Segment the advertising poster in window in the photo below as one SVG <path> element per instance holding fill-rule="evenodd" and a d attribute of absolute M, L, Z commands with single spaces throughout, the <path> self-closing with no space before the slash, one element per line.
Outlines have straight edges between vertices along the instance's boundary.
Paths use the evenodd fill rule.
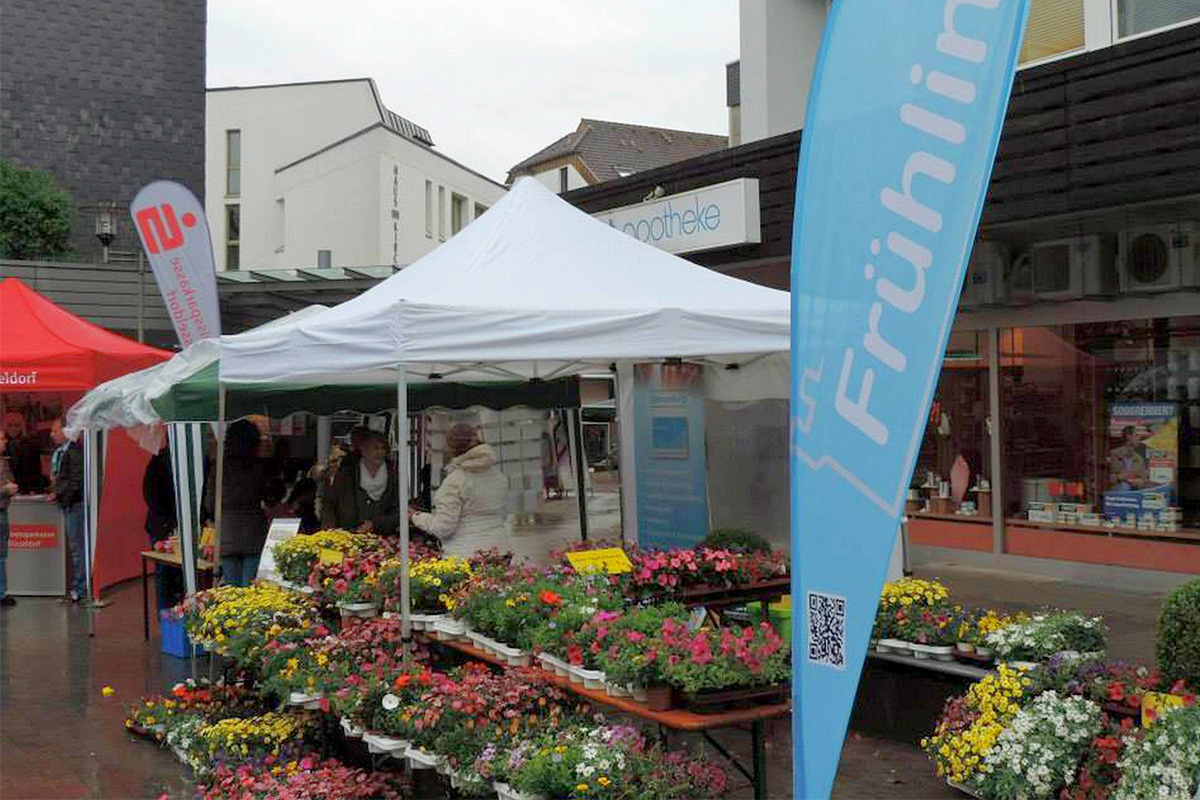
<path fill-rule="evenodd" d="M 1128 524 L 1148 521 L 1152 516 L 1155 523 L 1167 511 L 1176 505 L 1179 432 L 1178 407 L 1172 403 L 1116 403 L 1111 406 L 1108 429 L 1108 477 L 1104 500 L 1104 513 L 1106 517 Z"/>
<path fill-rule="evenodd" d="M 707 471 L 704 432 L 705 428 L 702 365 L 684 364 L 639 364 L 634 366 L 634 403 L 637 438 L 636 451 L 638 537 L 640 546 L 658 548 L 693 546 L 708 534 Z"/>

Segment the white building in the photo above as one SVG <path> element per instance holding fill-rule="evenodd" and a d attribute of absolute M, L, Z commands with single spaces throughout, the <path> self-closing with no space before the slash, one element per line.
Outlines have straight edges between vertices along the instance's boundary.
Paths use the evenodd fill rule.
<path fill-rule="evenodd" d="M 818 50 L 831 0 L 740 0 L 740 80 L 729 93 L 731 139 L 747 143 L 802 129 Z M 1195 0 L 1033 0 L 1019 61 L 1022 68 L 1093 51 L 1175 27 L 1194 23 L 1200 14 L 1200 3 Z"/>
<path fill-rule="evenodd" d="M 435 151 L 429 132 L 385 108 L 373 80 L 365 78 L 322 82 L 208 89 L 206 108 L 206 211 L 210 222 L 218 270 L 401 266 L 414 262 L 476 218 L 502 196 L 506 187 Z"/>

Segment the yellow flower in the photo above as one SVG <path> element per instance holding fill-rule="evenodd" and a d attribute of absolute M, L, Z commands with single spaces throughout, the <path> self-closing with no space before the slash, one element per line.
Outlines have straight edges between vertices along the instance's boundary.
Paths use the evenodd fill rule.
<path fill-rule="evenodd" d="M 102 696 L 106 697 L 110 697 L 115 694 L 115 690 L 109 685 L 105 685 L 101 690 Z M 147 707 L 152 707 L 153 703 L 149 703 Z"/>
<path fill-rule="evenodd" d="M 586 793 L 588 790 L 588 784 L 584 783 L 580 783 L 575 788 L 577 792 Z"/>
<path fill-rule="evenodd" d="M 605 776 L 600 776 L 597 781 L 601 786 L 605 787 L 609 786 L 611 782 L 610 779 Z"/>

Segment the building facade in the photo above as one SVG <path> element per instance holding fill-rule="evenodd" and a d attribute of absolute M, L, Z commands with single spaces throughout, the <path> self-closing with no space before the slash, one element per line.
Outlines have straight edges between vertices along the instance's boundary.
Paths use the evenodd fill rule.
<path fill-rule="evenodd" d="M 1034 26 L 1072 17 L 1054 13 L 1056 0 L 1035 0 L 1025 61 L 1015 83 L 982 220 L 912 486 L 907 531 L 913 559 L 1020 569 L 1134 585 L 1162 586 L 1200 574 L 1200 195 L 1200 104 L 1200 4 L 1060 3 L 1086 12 L 1069 31 L 1039 39 Z M 756 181 L 758 236 L 738 232 L 723 246 L 684 254 L 699 264 L 774 287 L 788 288 L 799 130 L 752 135 L 749 115 L 742 115 L 743 146 L 570 193 L 565 198 L 597 216 L 637 204 L 653 191 L 659 204 L 689 193 L 702 199 L 733 181 Z M 743 81 L 739 102 L 744 113 L 753 102 Z M 748 64 L 744 51 L 740 67 L 744 82 Z M 786 437 L 786 410 L 777 419 Z"/>
<path fill-rule="evenodd" d="M 86 20 L 79 4 L 58 0 L 3 0 L 0 8 L 0 156 L 21 166 L 50 172 L 58 185 L 71 193 L 74 216 L 71 239 L 72 258 L 83 261 L 101 261 L 102 247 L 95 233 L 99 209 L 112 208 L 116 224 L 111 250 L 129 253 L 141 248 L 128 217 L 128 206 L 139 189 L 156 178 L 177 180 L 202 198 L 204 191 L 204 108 L 206 4 L 201 0 L 161 3 L 150 0 L 101 0 L 86 7 Z M 147 47 L 147 42 L 169 42 L 171 46 Z"/>
<path fill-rule="evenodd" d="M 506 188 L 435 150 L 430 133 L 386 108 L 370 78 L 312 83 L 210 89 L 207 94 L 206 205 L 219 271 L 357 267 L 400 267 L 417 260 L 485 211 L 503 194 Z"/>

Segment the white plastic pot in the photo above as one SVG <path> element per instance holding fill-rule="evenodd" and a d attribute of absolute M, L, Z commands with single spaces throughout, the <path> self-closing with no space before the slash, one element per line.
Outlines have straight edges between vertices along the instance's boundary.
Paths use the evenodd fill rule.
<path fill-rule="evenodd" d="M 582 680 L 585 688 L 595 690 L 605 687 L 605 673 L 599 670 L 590 670 L 581 668 L 577 668 L 578 674 Z"/>
<path fill-rule="evenodd" d="M 309 708 L 316 707 L 324 695 L 318 694 L 312 695 L 300 692 L 290 692 L 288 700 L 289 704 Z"/>
<path fill-rule="evenodd" d="M 412 769 L 432 769 L 436 768 L 442 757 L 436 754 L 424 753 L 420 749 L 410 746 L 405 753 L 405 757 L 407 758 Z"/>
<path fill-rule="evenodd" d="M 908 654 L 912 652 L 912 644 L 906 641 L 892 638 L 885 638 L 879 640 L 876 646 L 877 650 L 882 653 Z"/>
<path fill-rule="evenodd" d="M 606 681 L 604 685 L 606 691 L 609 696 L 614 697 L 621 698 L 630 696 L 628 689 L 624 686 L 611 683 Z"/>
<path fill-rule="evenodd" d="M 631 697 L 637 702 L 644 703 L 648 702 L 648 693 L 645 687 L 631 685 L 628 687 Z"/>
<path fill-rule="evenodd" d="M 506 662 L 509 666 L 529 666 L 530 662 L 530 654 L 526 651 L 521 650 L 501 643 L 496 643 L 495 651 L 498 656 L 504 658 Z"/>
<path fill-rule="evenodd" d="M 584 683 L 584 679 L 581 673 L 584 669 L 582 667 L 575 665 L 568 665 L 568 678 L 570 683 L 582 685 Z"/>
<path fill-rule="evenodd" d="M 566 677 L 569 673 L 569 666 L 567 662 L 555 656 L 545 653 L 539 653 L 538 658 L 542 663 L 545 669 L 560 677 Z"/>
<path fill-rule="evenodd" d="M 925 645 L 916 643 L 910 645 L 915 658 L 925 660 L 949 661 L 953 660 L 954 646 L 943 646 Z"/>
<path fill-rule="evenodd" d="M 433 635 L 447 641 L 468 641 L 467 630 L 466 624 L 461 620 L 450 618 L 445 618 L 437 620 L 433 624 L 432 631 Z"/>
<path fill-rule="evenodd" d="M 415 614 L 410 614 L 410 621 L 411 625 L 414 630 L 428 630 L 439 620 L 446 618 L 444 614 Z"/>
<path fill-rule="evenodd" d="M 339 602 L 337 605 L 339 611 L 346 615 L 362 618 L 372 618 L 378 615 L 379 609 L 378 604 L 371 602 L 355 602 L 347 603 Z"/>

